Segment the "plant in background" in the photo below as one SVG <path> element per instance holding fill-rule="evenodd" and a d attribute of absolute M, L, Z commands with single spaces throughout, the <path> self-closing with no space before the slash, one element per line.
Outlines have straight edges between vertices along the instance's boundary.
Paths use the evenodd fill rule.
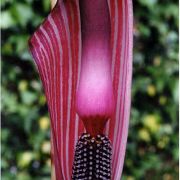
<path fill-rule="evenodd" d="M 90 179 L 119 179 L 121 175 L 125 153 L 128 130 L 131 95 L 132 55 L 132 6 L 131 1 L 127 0 L 112 1 L 100 0 L 61 1 L 59 0 L 47 18 L 39 27 L 30 39 L 30 48 L 39 72 L 43 85 L 47 99 L 51 120 L 52 161 L 54 165 L 56 179 L 71 179 L 71 174 L 73 179 L 89 178 Z M 79 134 L 81 136 L 77 144 Z M 111 148 L 110 141 L 113 143 Z M 83 134 L 84 130 L 87 133 Z M 76 142 L 77 146 L 75 151 Z"/>

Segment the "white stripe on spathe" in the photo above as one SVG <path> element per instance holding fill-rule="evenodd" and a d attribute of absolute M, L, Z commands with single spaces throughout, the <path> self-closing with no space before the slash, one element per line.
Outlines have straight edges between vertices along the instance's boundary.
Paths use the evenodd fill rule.
<path fill-rule="evenodd" d="M 119 174 L 118 175 L 118 171 L 119 167 L 118 168 L 119 163 L 122 163 L 121 160 L 122 160 L 122 156 L 123 156 L 120 152 L 123 152 L 123 146 L 122 148 L 123 141 L 124 141 L 122 136 L 124 135 L 122 134 L 125 126 L 124 124 L 127 123 L 124 121 L 126 121 L 124 112 L 123 112 L 119 116 L 120 121 L 121 119 L 121 126 L 119 126 L 120 129 L 122 125 L 123 125 L 122 130 L 123 131 L 118 130 L 118 136 L 117 141 L 121 144 L 118 144 L 119 149 L 119 154 L 118 152 L 117 156 L 116 160 L 117 158 L 116 166 L 117 168 L 115 174 L 115 179 L 117 179 Z M 124 46 L 125 46 L 123 51 L 123 62 L 125 67 L 123 67 L 124 72 L 122 73 L 125 75 L 126 75 L 126 68 L 127 70 L 126 65 L 127 67 L 126 59 L 127 61 L 126 56 L 127 48 L 126 43 L 127 45 L 127 41 L 126 34 L 127 36 L 126 27 L 126 19 L 125 4 L 124 0 L 122 1 L 123 5 L 122 3 L 123 11 L 123 28 L 125 28 L 124 30 L 123 37 L 125 38 L 123 42 Z M 123 94 L 121 106 L 121 113 L 123 109 L 123 111 L 126 111 L 125 110 L 126 106 L 126 101 L 124 100 L 126 100 L 124 96 L 126 95 L 126 92 L 124 92 L 126 89 L 126 79 L 125 80 L 125 81 L 122 85 Z M 124 114 L 123 120 L 122 118 L 122 114 Z M 125 76 L 124 78 L 126 78 L 127 77 Z M 125 107 L 124 109 L 123 107 L 124 107 Z M 123 103 L 123 106 L 122 105 Z M 123 121 L 123 124 L 122 123 Z"/>
<path fill-rule="evenodd" d="M 121 108 L 120 110 L 121 106 L 120 108 L 121 97 L 120 97 L 123 86 L 122 88 L 122 77 L 124 70 L 123 71 L 124 54 L 125 47 L 124 43 L 125 39 L 125 18 L 124 20 L 125 15 L 124 12 L 124 8 L 123 8 L 122 9 L 123 13 L 122 14 L 122 20 L 123 18 L 122 23 L 122 45 L 120 61 L 120 66 L 119 77 L 118 88 L 117 93 L 118 93 L 116 109 L 115 124 L 115 128 L 113 140 L 113 158 L 111 159 L 114 159 L 113 164 L 114 169 L 113 170 L 113 174 L 116 172 L 114 172 L 116 168 L 115 165 L 117 161 L 117 158 L 115 156 L 118 152 L 117 153 L 117 148 L 115 148 L 119 146 L 117 139 L 118 139 L 119 132 L 118 131 L 119 123 L 121 123 L 122 119 L 119 119 L 119 116 L 121 112 L 120 113 Z M 123 4 L 122 6 L 123 7 Z"/>
<path fill-rule="evenodd" d="M 48 73 L 48 70 L 51 71 L 50 67 L 49 58 L 50 58 L 47 52 L 45 46 L 44 48 L 44 44 L 41 43 L 41 41 L 37 35 L 35 33 L 35 37 L 38 43 L 42 49 L 43 53 L 45 54 L 46 60 L 44 61 L 44 67 L 46 70 L 46 74 L 44 75 L 46 75 L 48 80 L 47 80 L 46 84 L 47 82 L 48 93 L 50 96 L 49 101 L 52 105 L 51 101 L 52 103 L 52 95 L 51 88 L 50 83 L 51 85 L 50 81 L 51 83 L 51 77 L 52 79 L 51 74 Z M 48 63 L 48 66 L 46 65 L 45 61 Z M 51 105 L 49 108 L 53 109 L 52 108 Z M 51 113 L 53 116 L 54 118 L 54 114 Z M 48 95 L 47 98 L 49 97 Z"/>
<path fill-rule="evenodd" d="M 71 100 L 72 84 L 72 56 L 71 51 L 70 36 L 70 32 L 68 23 L 68 19 L 67 16 L 68 16 L 66 11 L 65 8 L 64 10 L 65 6 L 60 6 L 62 14 L 63 14 L 62 16 L 64 20 L 66 34 L 68 42 L 67 41 L 68 47 L 68 51 L 69 59 L 68 57 L 69 67 L 68 65 L 69 70 L 68 85 L 68 101 L 66 109 L 67 107 L 67 121 L 66 138 L 65 136 L 66 140 L 65 139 L 66 143 L 65 145 L 66 147 L 66 159 L 65 157 L 66 163 L 66 172 L 67 178 L 68 180 L 70 179 L 69 168 L 69 138 L 70 126 L 71 110 Z M 71 12 L 70 14 L 72 14 Z"/>
<path fill-rule="evenodd" d="M 118 120 L 119 109 L 120 97 L 119 98 L 120 94 L 119 92 L 120 90 L 120 86 L 119 88 L 120 84 L 120 80 L 119 81 L 117 92 L 117 103 L 115 107 L 116 107 L 115 122 L 114 132 L 113 139 L 113 143 L 112 147 L 113 145 L 112 151 L 113 149 L 112 155 L 113 153 L 112 158 L 113 159 L 115 159 L 115 157 L 114 157 L 117 150 L 117 149 L 115 148 L 117 135 L 118 127 L 119 118 Z M 120 63 L 120 69 L 122 65 L 121 58 L 122 60 L 122 54 L 121 52 Z M 119 77 L 119 79 L 123 78 L 122 77 L 121 74 L 121 70 L 118 72 L 120 73 L 118 77 Z M 117 19 L 115 19 L 115 22 L 120 22 L 118 21 L 119 19 L 119 15 L 117 15 Z M 117 2 L 117 0 L 115 0 L 116 4 L 117 8 L 118 7 Z M 118 41 L 117 37 L 115 41 Z M 114 166 L 114 160 L 113 162 L 113 168 Z M 122 37 L 122 42 L 123 42 L 123 38 Z M 117 47 L 114 48 L 117 49 Z M 123 49 L 122 47 L 121 51 Z M 123 47 L 123 43 L 122 44 Z M 118 9 L 117 10 L 118 12 Z"/>
<path fill-rule="evenodd" d="M 119 148 L 119 152 L 117 155 L 116 160 L 117 158 L 116 166 L 118 169 L 118 162 L 121 162 L 122 165 L 122 161 L 121 161 L 123 154 L 119 153 L 122 152 L 124 151 L 122 149 L 121 151 L 121 146 L 123 143 L 123 134 L 122 134 L 124 129 L 124 125 L 125 121 L 126 121 L 125 116 L 122 117 L 122 113 L 124 115 L 125 111 L 124 106 L 126 109 L 126 103 L 124 97 L 125 99 L 126 90 L 126 64 L 127 66 L 126 59 L 127 46 L 126 48 L 127 41 L 126 36 L 127 35 L 126 28 L 126 18 L 125 5 L 124 1 L 122 1 L 123 13 L 124 14 L 123 17 L 123 21 L 124 35 L 123 33 L 124 38 L 125 38 L 123 42 L 124 46 L 123 51 L 123 64 L 124 64 L 123 68 L 124 72 L 123 73 L 125 76 L 123 78 L 122 86 L 121 88 L 123 92 L 122 94 L 121 111 L 120 109 L 121 114 L 119 116 L 120 121 L 121 119 L 119 127 L 117 141 L 119 143 L 118 148 Z M 117 173 L 117 168 L 116 171 L 115 178 L 118 178 L 116 177 L 118 172 Z M 117 150 L 118 152 L 118 149 Z"/>
<path fill-rule="evenodd" d="M 49 84 L 51 84 L 48 82 L 51 82 L 51 78 L 50 74 L 49 74 L 47 69 L 48 67 L 49 66 L 48 55 L 45 49 L 43 44 L 41 42 L 38 36 L 35 33 L 35 36 L 34 36 L 36 39 L 40 47 L 40 48 L 43 52 L 46 58 L 46 59 L 45 61 L 44 59 L 44 56 L 42 55 L 43 58 L 42 59 L 40 58 L 39 58 L 38 54 L 42 52 L 36 53 L 37 55 L 36 61 L 37 60 L 39 59 L 40 62 L 38 66 L 42 69 L 42 72 L 41 74 L 45 77 L 46 77 L 45 87 L 44 88 L 47 96 L 46 96 L 48 104 L 49 104 L 49 109 L 51 113 L 52 114 L 50 114 L 53 119 L 54 116 L 53 109 L 51 105 L 52 103 L 51 92 Z M 55 129 L 54 124 L 55 123 L 51 123 L 51 124 L 53 127 L 53 129 Z M 45 66 L 45 62 L 46 60 L 48 63 L 48 66 L 46 64 Z M 34 48 L 35 53 L 36 52 L 36 48 Z M 43 72 L 44 69 L 45 72 Z M 43 68 L 42 66 L 43 64 Z M 47 93 L 46 91 L 47 89 Z M 44 60 L 44 63 L 43 61 Z M 48 94 L 50 95 L 47 95 Z"/>
<path fill-rule="evenodd" d="M 129 121 L 130 112 L 129 112 L 131 101 L 131 90 L 130 92 L 131 87 L 132 69 L 132 38 L 133 40 L 132 33 L 133 26 L 132 17 L 132 4 L 131 0 L 127 2 L 127 11 L 126 15 L 128 16 L 127 19 L 127 37 L 128 37 L 127 41 L 126 41 L 128 45 L 126 49 L 127 55 L 126 59 L 127 59 L 126 71 L 127 71 L 126 87 L 126 91 L 125 102 L 124 101 L 125 107 L 125 115 L 124 120 L 125 118 L 125 123 L 123 128 L 122 137 L 122 150 L 121 150 L 123 154 L 120 155 L 122 155 L 119 159 L 119 161 L 117 167 L 118 167 L 117 172 L 117 176 L 115 179 L 121 178 L 120 177 L 122 173 L 124 159 L 125 155 L 125 151 L 127 142 L 128 131 Z"/>
<path fill-rule="evenodd" d="M 52 119 L 54 114 L 53 111 L 51 104 L 52 99 L 51 98 L 51 91 L 48 89 L 50 88 L 49 84 L 51 83 L 48 83 L 52 81 L 50 80 L 51 78 L 50 74 L 49 74 L 47 69 L 48 67 L 50 65 L 46 66 L 48 65 L 45 65 L 45 61 L 47 61 L 48 63 L 49 65 L 49 58 L 44 46 L 41 42 L 38 36 L 35 33 L 35 36 L 34 36 L 36 39 L 40 47 L 40 52 L 38 53 L 36 52 L 36 48 L 34 48 L 34 52 L 35 51 L 37 56 L 36 60 L 40 62 L 38 66 L 42 70 L 40 74 L 44 76 L 45 77 L 46 75 L 46 82 L 44 82 L 46 86 L 46 87 L 43 88 L 48 91 L 45 93 L 49 93 L 49 97 L 47 94 L 46 98 L 47 96 L 47 102 L 48 100 L 49 108 L 51 113 Z M 51 125 L 53 126 L 53 130 L 55 130 L 53 122 Z M 42 58 L 39 57 L 39 53 L 41 54 Z M 43 55 L 42 56 L 42 51 L 45 54 Z M 47 59 L 45 60 L 44 61 L 44 56 Z M 57 160 L 56 162 L 59 164 L 59 163 Z M 47 78 L 50 77 L 50 79 Z"/>
<path fill-rule="evenodd" d="M 79 27 L 78 42 L 79 49 L 78 56 L 78 67 L 77 82 L 76 87 L 78 87 L 80 77 L 81 63 L 81 52 L 82 54 L 81 49 L 81 29 L 80 16 L 79 3 L 80 2 L 76 1 L 76 7 L 78 7 L 77 11 L 78 15 L 78 23 Z M 79 121 L 80 121 L 79 117 L 76 113 L 75 131 L 74 146 L 74 151 L 75 149 L 76 143 L 78 140 L 79 125 Z"/>
<path fill-rule="evenodd" d="M 35 51 L 36 57 L 37 57 L 35 62 L 37 63 L 35 63 L 37 70 L 38 68 L 39 74 L 41 74 L 43 76 L 44 82 L 43 81 L 44 84 L 47 88 L 44 87 L 47 94 L 48 92 L 49 94 L 47 83 L 48 79 L 46 75 L 47 74 L 46 69 L 44 65 L 44 61 L 43 63 L 44 59 L 44 56 L 42 54 L 42 49 L 40 45 L 40 52 L 38 53 L 35 47 L 34 49 L 34 53 Z M 40 65 L 38 64 L 42 64 L 44 68 L 40 68 Z M 39 54 L 42 58 L 41 63 L 39 60 L 41 59 L 41 57 L 40 59 Z"/>
<path fill-rule="evenodd" d="M 50 49 L 52 56 L 53 65 L 48 67 L 50 68 L 49 70 L 52 71 L 51 68 L 50 67 L 54 66 L 53 67 L 53 77 L 54 75 L 53 79 L 51 76 L 51 81 L 49 82 L 53 82 L 51 88 L 51 93 L 52 93 L 51 97 L 52 99 L 51 104 L 52 110 L 51 108 L 51 113 L 53 116 L 53 121 L 55 121 L 55 127 L 54 129 L 56 134 L 57 134 L 57 126 L 56 122 L 58 121 L 57 116 L 57 111 L 55 111 L 55 110 L 57 106 L 57 102 L 56 95 L 57 97 L 56 89 L 57 91 L 56 84 L 56 72 L 55 59 L 56 61 L 55 55 L 53 49 L 52 41 L 51 40 L 48 34 L 42 25 L 41 27 L 40 25 L 40 29 L 39 29 L 42 33 L 47 41 L 49 46 L 50 46 Z M 51 30 L 50 27 L 49 30 Z M 53 96 L 54 98 L 54 99 L 52 98 Z M 47 20 L 49 21 L 48 18 Z M 53 35 L 52 33 L 51 36 Z M 54 84 L 54 89 L 53 87 Z M 52 123 L 53 124 L 54 126 L 54 123 Z M 57 140 L 56 143 L 57 145 Z M 59 163 L 58 160 L 57 162 Z M 53 92 L 54 91 L 56 92 Z"/>
<path fill-rule="evenodd" d="M 54 99 L 55 107 L 54 105 L 55 110 L 54 108 L 55 111 L 54 112 L 56 121 L 55 119 L 56 134 L 57 132 L 57 120 L 58 122 L 56 107 L 57 109 L 57 97 L 56 99 L 57 95 L 57 89 L 56 87 L 57 83 L 56 85 L 57 80 L 56 73 L 57 75 L 56 60 L 56 56 L 53 46 L 52 39 L 51 39 L 50 35 L 53 36 L 54 34 L 53 29 L 49 26 L 47 33 L 46 32 L 45 35 L 45 36 L 48 41 L 49 42 L 51 42 L 52 44 L 50 44 L 51 53 L 52 53 L 53 57 L 52 59 L 55 67 L 53 72 L 54 74 L 53 79 L 54 77 L 53 81 L 54 79 L 54 88 L 51 90 L 54 90 L 54 94 L 53 92 L 55 98 Z M 47 17 L 47 22 L 48 20 L 50 24 L 50 22 L 48 18 Z M 47 35 L 47 37 L 46 37 L 46 33 Z M 51 48 L 52 46 L 52 50 Z M 53 54 L 52 52 L 53 51 Z"/>
<path fill-rule="evenodd" d="M 49 17 L 49 21 L 52 26 L 54 30 L 54 32 L 58 41 L 58 46 L 60 53 L 60 60 L 59 58 L 60 64 L 60 86 L 59 84 L 60 88 L 60 117 L 59 121 L 57 120 L 56 119 L 57 124 L 60 120 L 60 125 L 61 133 L 60 131 L 61 137 L 61 141 L 60 139 L 61 145 L 61 147 L 58 146 L 58 150 L 60 147 L 61 151 L 61 160 L 62 174 L 63 178 L 65 178 L 64 169 L 63 161 L 64 161 L 63 149 L 64 145 L 63 134 L 63 101 L 62 96 L 63 98 L 62 89 L 62 77 L 63 79 L 62 71 L 62 67 L 63 53 L 61 41 L 61 39 L 59 35 L 58 28 L 51 15 Z M 59 145 L 59 143 L 56 144 Z"/>
<path fill-rule="evenodd" d="M 50 104 L 49 109 L 51 109 L 50 113 L 51 112 L 52 119 L 53 118 L 54 120 L 54 114 L 52 113 L 53 107 L 51 106 L 52 102 L 52 95 L 51 88 L 50 84 L 52 76 L 51 78 L 51 74 L 48 73 L 48 68 L 50 72 L 50 64 L 48 59 L 50 58 L 48 55 L 47 51 L 46 53 L 46 48 L 44 46 L 41 42 L 41 41 L 36 33 L 35 32 L 35 37 L 40 47 L 40 49 L 41 47 L 45 55 L 47 63 L 48 63 L 48 67 L 47 65 L 45 65 L 46 63 L 44 62 L 44 68 L 46 71 L 45 76 L 47 76 L 47 83 L 46 81 L 49 96 L 47 96 L 47 98 L 49 97 L 49 99 L 47 99 Z M 53 124 L 52 124 L 53 126 L 55 125 Z M 34 49 L 36 49 L 35 47 Z"/>
<path fill-rule="evenodd" d="M 63 53 L 62 48 L 61 41 L 59 36 L 57 27 L 51 15 L 51 13 L 48 17 L 48 20 L 52 28 L 52 32 L 53 31 L 58 42 L 57 45 L 58 43 L 58 49 L 60 57 L 60 59 L 62 59 L 62 55 Z M 57 127 L 58 125 L 57 126 L 58 121 L 55 122 L 56 126 Z M 58 61 L 56 57 L 55 61 Z M 55 88 L 57 92 L 57 89 L 59 89 L 59 88 Z M 58 131 L 56 128 L 56 132 L 58 132 Z M 58 138 L 57 136 L 57 140 L 58 142 Z M 63 113 L 61 112 L 60 112 L 61 114 Z M 56 86 L 56 83 L 55 84 Z M 57 115 L 57 112 L 56 113 Z"/>
<path fill-rule="evenodd" d="M 39 61 L 39 65 L 37 66 L 40 66 L 41 62 L 44 64 L 43 66 L 45 71 L 45 72 L 46 73 L 42 74 L 46 80 L 46 83 L 45 81 L 47 88 L 47 93 L 50 94 L 49 84 L 48 75 L 47 77 L 48 73 L 47 68 L 48 68 L 46 65 L 45 67 L 45 62 L 43 54 L 42 56 L 43 57 L 41 61 L 41 58 L 39 58 L 38 51 L 37 53 L 36 48 L 34 48 L 35 51 L 37 56 L 36 60 Z M 46 52 L 44 47 L 39 38 L 36 34 L 36 32 L 34 36 L 37 41 L 39 45 L 41 50 L 44 52 L 46 59 L 48 59 L 48 56 Z M 49 66 L 49 61 L 46 62 L 48 62 L 48 66 Z M 39 74 L 41 74 L 40 72 Z M 44 88 L 46 88 L 45 86 Z"/>
<path fill-rule="evenodd" d="M 52 43 L 50 38 L 48 34 L 44 28 L 42 27 L 44 26 L 40 26 L 40 29 L 43 34 L 48 42 L 48 43 L 50 47 L 51 52 L 53 57 L 52 58 L 53 62 L 55 59 L 55 55 L 53 49 Z M 54 79 L 51 78 L 51 82 L 54 82 L 54 87 L 56 83 L 56 73 L 55 75 L 56 71 L 56 66 L 54 65 L 53 67 Z M 56 102 L 56 98 L 54 98 L 54 102 L 53 100 L 54 103 L 52 103 L 53 105 L 53 109 L 55 110 L 57 103 Z M 54 97 L 57 97 L 56 96 L 56 92 L 55 88 L 52 88 L 52 93 L 55 94 Z M 57 121 L 57 115 L 55 112 L 55 121 Z M 55 93 L 53 93 L 53 90 L 55 90 Z M 53 64 L 55 64 L 54 62 Z"/>

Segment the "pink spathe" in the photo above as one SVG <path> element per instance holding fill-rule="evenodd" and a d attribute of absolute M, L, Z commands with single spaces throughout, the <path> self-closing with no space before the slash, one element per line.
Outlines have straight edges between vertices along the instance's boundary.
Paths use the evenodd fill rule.
<path fill-rule="evenodd" d="M 42 81 L 48 104 L 51 122 L 51 140 L 53 144 L 52 160 L 55 167 L 56 180 L 71 180 L 72 167 L 74 156 L 74 151 L 78 138 L 85 130 L 84 125 L 77 114 L 78 109 L 78 115 L 90 112 L 94 115 L 101 112 L 101 116 L 92 119 L 100 119 L 104 113 L 112 116 L 105 127 L 105 133 L 110 139 L 112 143 L 112 180 L 117 180 L 121 178 L 123 167 L 128 131 L 131 96 L 132 59 L 133 25 L 132 0 L 66 0 L 67 1 L 58 0 L 56 5 L 46 19 L 38 28 L 30 39 L 30 49 L 39 72 L 40 77 Z M 114 111 L 109 109 L 111 102 L 113 100 L 112 96 L 114 96 Z M 91 6 L 98 7 L 98 3 L 102 3 L 104 7 L 97 10 Z M 83 104 L 82 96 L 86 99 L 86 106 L 84 106 L 85 112 L 82 108 Z M 92 16 L 87 16 L 89 11 L 93 11 Z M 108 13 L 110 14 L 110 18 L 104 18 Z M 84 92 L 84 95 L 78 95 L 80 91 Z M 98 12 L 105 15 L 96 16 Z M 88 23 L 87 17 L 90 19 Z"/>
<path fill-rule="evenodd" d="M 98 116 L 107 118 L 111 117 L 114 107 L 114 100 L 112 84 L 111 71 L 111 60 L 110 37 L 110 21 L 108 5 L 106 0 L 99 0 L 101 1 L 92 0 L 91 2 L 88 0 L 80 0 L 81 23 L 82 37 L 82 62 L 80 78 L 79 86 L 77 90 L 77 111 L 81 118 L 94 117 Z"/>

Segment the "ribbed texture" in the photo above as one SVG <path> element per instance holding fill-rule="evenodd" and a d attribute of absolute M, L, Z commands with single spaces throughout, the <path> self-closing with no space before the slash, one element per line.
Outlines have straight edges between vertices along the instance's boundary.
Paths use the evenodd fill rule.
<path fill-rule="evenodd" d="M 98 135 L 95 137 L 91 137 L 91 135 L 86 133 L 84 133 L 79 139 L 77 144 L 76 147 L 75 156 L 75 160 L 73 166 L 73 170 L 72 179 L 75 180 L 90 180 L 88 179 L 95 180 L 110 180 L 111 178 L 111 144 L 107 136 L 102 135 Z"/>
<path fill-rule="evenodd" d="M 30 39 L 30 49 L 38 69 L 43 85 L 47 99 L 51 121 L 52 141 L 54 151 L 52 154 L 52 159 L 55 166 L 56 178 L 58 180 L 70 180 L 71 178 L 73 161 L 75 146 L 77 142 L 78 136 L 84 132 L 84 128 L 82 123 L 76 114 L 75 104 L 76 90 L 79 80 L 81 61 L 81 39 L 80 24 L 79 1 L 67 1 L 64 3 L 58 0 L 58 3 L 47 18 L 39 27 Z M 133 21 L 131 0 L 108 0 L 111 19 L 111 41 L 112 55 L 111 70 L 115 100 L 115 112 L 109 124 L 107 124 L 105 133 L 110 139 L 112 143 L 112 180 L 119 180 L 121 176 L 124 160 L 128 129 L 130 109 L 131 93 L 132 59 Z"/>

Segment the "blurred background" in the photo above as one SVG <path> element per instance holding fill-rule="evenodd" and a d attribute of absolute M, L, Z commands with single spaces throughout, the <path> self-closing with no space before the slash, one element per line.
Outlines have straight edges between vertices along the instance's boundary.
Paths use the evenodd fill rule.
<path fill-rule="evenodd" d="M 132 90 L 132 107 L 126 156 L 122 180 L 178 180 L 179 176 L 178 157 L 179 153 L 178 144 L 178 4 L 176 0 L 134 0 L 134 66 Z M 27 43 L 28 39 L 35 29 L 49 13 L 50 7 L 49 0 L 1 0 L 1 20 L 0 24 L 2 32 L 2 88 L 2 119 L 1 140 L 2 144 L 1 153 L 1 158 L 2 180 L 9 180 L 13 179 L 20 180 L 50 180 L 50 141 L 49 118 L 47 110 L 46 101 L 38 75 L 28 50 Z"/>

